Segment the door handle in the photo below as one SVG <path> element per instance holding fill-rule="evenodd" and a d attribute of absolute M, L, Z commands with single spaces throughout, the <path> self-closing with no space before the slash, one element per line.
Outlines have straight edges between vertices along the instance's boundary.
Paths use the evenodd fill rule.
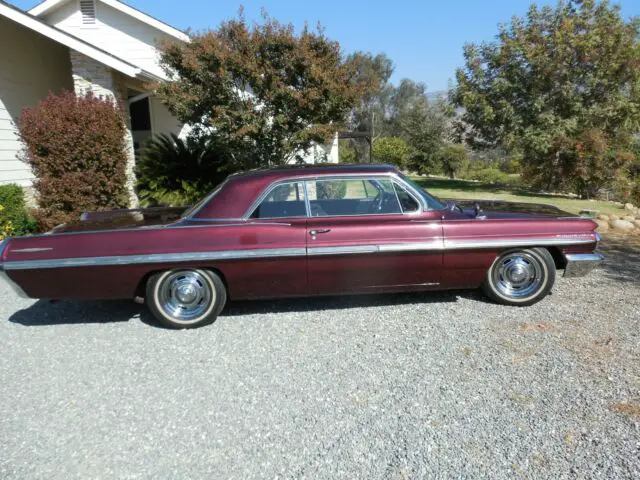
<path fill-rule="evenodd" d="M 330 229 L 316 229 L 318 230 L 313 230 L 309 231 L 309 234 L 312 236 L 316 236 L 317 234 L 321 234 L 330 232 L 332 230 Z"/>

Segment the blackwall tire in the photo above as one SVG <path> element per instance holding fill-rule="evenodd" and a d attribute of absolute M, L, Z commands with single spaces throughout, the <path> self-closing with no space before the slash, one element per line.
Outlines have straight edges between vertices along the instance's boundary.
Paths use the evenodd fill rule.
<path fill-rule="evenodd" d="M 556 273 L 555 263 L 549 251 L 543 248 L 533 248 L 529 249 L 518 249 L 502 252 L 496 259 L 487 273 L 483 288 L 487 296 L 498 303 L 515 306 L 526 306 L 531 305 L 543 299 L 550 291 L 554 284 Z"/>
<path fill-rule="evenodd" d="M 227 297 L 226 287 L 218 275 L 214 272 L 202 269 L 175 269 L 154 274 L 149 279 L 146 286 L 146 302 L 151 312 L 158 321 L 166 327 L 176 329 L 188 329 L 201 327 L 213 323 L 217 318 L 226 303 Z"/>

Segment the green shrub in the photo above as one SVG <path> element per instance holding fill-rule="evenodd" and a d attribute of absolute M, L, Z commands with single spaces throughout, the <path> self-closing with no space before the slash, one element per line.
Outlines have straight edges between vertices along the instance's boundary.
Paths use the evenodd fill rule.
<path fill-rule="evenodd" d="M 9 184 L 7 185 L 0 185 L 0 237 L 24 235 L 37 231 L 38 226 L 36 220 L 29 214 L 25 203 L 23 189 L 17 185 Z"/>
<path fill-rule="evenodd" d="M 121 111 L 111 100 L 94 97 L 90 94 L 84 97 L 76 97 L 74 93 L 67 92 L 60 95 L 50 95 L 36 106 L 23 111 L 19 124 L 20 134 L 26 145 L 24 159 L 30 166 L 36 178 L 34 186 L 38 194 L 39 209 L 33 212 L 43 229 L 49 229 L 58 224 L 74 220 L 84 211 L 105 210 L 127 206 L 126 175 L 127 154 L 125 148 L 125 122 Z"/>
<path fill-rule="evenodd" d="M 519 176 L 507 174 L 498 169 L 493 167 L 476 170 L 469 170 L 465 175 L 466 179 L 476 180 L 485 183 L 492 183 L 510 186 L 516 186 L 521 183 Z"/>
<path fill-rule="evenodd" d="M 170 205 L 174 206 L 191 204 L 203 197 L 230 174 L 241 169 L 227 149 L 213 137 L 199 136 L 191 136 L 183 139 L 174 134 L 168 135 L 163 134 L 153 138 L 144 149 L 136 167 L 138 195 L 143 206 Z"/>
<path fill-rule="evenodd" d="M 456 179 L 456 174 L 460 174 L 468 169 L 469 162 L 466 149 L 462 144 L 452 144 L 454 145 L 449 145 L 443 148 L 440 154 L 440 158 L 442 163 L 442 167 L 445 173 L 452 179 Z"/>
<path fill-rule="evenodd" d="M 374 142 L 372 155 L 375 162 L 395 165 L 400 168 L 406 168 L 412 153 L 412 149 L 405 140 L 399 137 L 383 137 L 378 139 Z"/>

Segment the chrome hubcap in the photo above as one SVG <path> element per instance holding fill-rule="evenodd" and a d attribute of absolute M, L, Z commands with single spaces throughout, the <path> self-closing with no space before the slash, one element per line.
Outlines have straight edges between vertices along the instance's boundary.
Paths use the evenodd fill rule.
<path fill-rule="evenodd" d="M 215 299 L 215 295 L 212 291 L 203 275 L 196 271 L 179 271 L 168 275 L 162 282 L 159 288 L 159 301 L 161 307 L 168 316 L 172 317 L 175 321 L 187 323 L 197 321 L 209 308 Z"/>
<path fill-rule="evenodd" d="M 522 252 L 509 254 L 501 258 L 495 266 L 492 274 L 494 286 L 504 296 L 520 299 L 528 297 L 535 293 L 539 288 L 542 283 L 543 277 L 543 270 L 538 260 L 529 254 Z"/>

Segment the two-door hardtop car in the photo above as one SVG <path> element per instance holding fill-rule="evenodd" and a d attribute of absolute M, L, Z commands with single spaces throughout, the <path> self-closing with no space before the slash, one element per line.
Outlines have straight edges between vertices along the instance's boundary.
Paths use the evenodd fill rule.
<path fill-rule="evenodd" d="M 378 165 L 278 168 L 232 175 L 199 203 L 190 207 L 146 209 L 84 214 L 77 222 L 60 226 L 46 234 L 7 239 L 0 246 L 0 270 L 18 291 L 27 297 L 53 299 L 110 299 L 143 297 L 154 315 L 167 327 L 190 328 L 214 322 L 228 298 L 241 299 L 474 288 L 482 287 L 491 299 L 508 305 L 530 305 L 542 299 L 552 288 L 557 269 L 564 269 L 566 277 L 584 275 L 603 258 L 594 251 L 599 240 L 594 221 L 542 205 L 494 203 L 483 209 L 477 203 L 469 208 L 431 196 L 392 166 Z"/>

